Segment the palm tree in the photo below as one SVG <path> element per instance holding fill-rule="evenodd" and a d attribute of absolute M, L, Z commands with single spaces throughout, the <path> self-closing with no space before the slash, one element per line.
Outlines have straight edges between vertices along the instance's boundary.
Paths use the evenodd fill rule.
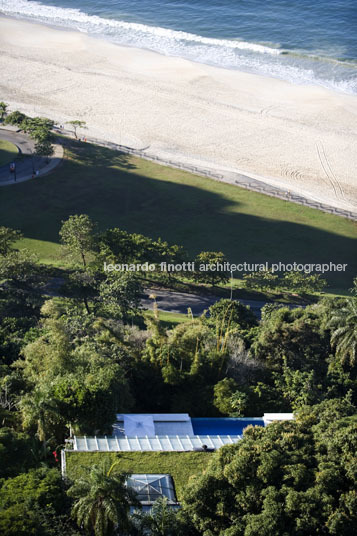
<path fill-rule="evenodd" d="M 129 513 L 131 505 L 140 506 L 133 491 L 125 485 L 127 475 L 123 473 L 119 474 L 113 474 L 113 470 L 117 463 L 109 467 L 108 461 L 104 460 L 101 464 L 93 466 L 84 477 L 77 480 L 68 491 L 68 495 L 76 500 L 72 510 L 72 515 L 76 520 L 79 527 L 82 527 L 96 536 L 108 536 L 114 534 L 117 530 L 126 531 L 129 527 Z"/>
<path fill-rule="evenodd" d="M 357 299 L 353 297 L 346 299 L 342 305 L 332 311 L 327 325 L 331 330 L 331 344 L 336 347 L 336 354 L 341 357 L 342 362 L 350 361 L 349 362 L 352 367 L 356 363 L 357 351 Z"/>
<path fill-rule="evenodd" d="M 135 513 L 133 516 L 133 520 L 136 527 L 144 534 L 148 534 L 151 536 L 176 536 L 179 532 L 179 523 L 175 511 L 168 505 L 168 501 L 166 497 L 163 497 L 156 500 L 149 513 Z"/>
<path fill-rule="evenodd" d="M 0 104 L 0 121 L 1 123 L 6 115 L 7 108 L 8 106 L 5 102 L 1 101 Z"/>
<path fill-rule="evenodd" d="M 46 439 L 48 439 L 49 433 L 49 423 L 53 424 L 53 420 L 58 420 L 58 413 L 54 402 L 45 390 L 36 389 L 31 392 L 23 396 L 19 404 L 22 416 L 23 426 L 26 429 L 36 425 L 38 438 L 43 444 L 45 451 L 46 449 Z"/>

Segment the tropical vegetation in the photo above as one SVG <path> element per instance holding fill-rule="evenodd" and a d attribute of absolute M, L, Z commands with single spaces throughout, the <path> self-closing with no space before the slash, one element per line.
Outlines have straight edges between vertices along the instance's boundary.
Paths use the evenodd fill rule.
<path fill-rule="evenodd" d="M 258 314 L 232 296 L 230 272 L 206 273 L 196 270 L 184 275 L 159 272 L 160 263 L 224 263 L 236 251 L 255 251 L 263 242 L 257 231 L 270 233 L 282 228 L 278 220 L 269 220 L 277 201 L 255 196 L 256 210 L 265 216 L 251 215 L 248 195 L 239 193 L 240 212 L 231 206 L 239 189 L 215 184 L 218 203 L 204 180 L 173 170 L 158 178 L 154 164 L 131 159 L 73 141 L 68 150 L 71 155 L 51 183 L 31 181 L 16 190 L 16 207 L 12 192 L 4 191 L 5 208 L 0 231 L 0 533 L 6 536 L 80 536 L 256 536 L 337 536 L 354 534 L 356 526 L 357 372 L 357 278 L 345 296 L 333 299 L 321 295 L 326 286 L 323 278 L 307 273 L 276 274 L 268 270 L 245 276 L 246 289 L 263 289 L 266 303 Z M 264 412 L 294 412 L 294 420 L 247 428 L 241 441 L 213 452 L 165 453 L 69 453 L 67 474 L 60 474 L 60 454 L 69 436 L 110 434 L 117 413 L 183 412 L 200 417 L 262 416 Z M 310 244 L 328 244 L 352 260 L 352 222 L 303 210 L 289 224 L 284 220 L 284 241 L 300 230 Z M 198 317 L 189 312 L 171 322 L 162 320 L 154 293 L 158 286 L 168 288 L 180 284 L 182 288 L 221 293 L 221 298 Z M 181 508 L 175 510 L 162 498 L 145 512 L 126 483 L 128 475 L 138 471 L 172 474 Z M 159 239 L 152 214 L 150 187 L 168 201 L 170 214 L 182 203 L 199 216 L 213 212 L 207 229 L 191 237 L 193 226 L 188 222 L 177 234 L 177 220 L 164 227 L 169 218 L 166 209 L 156 218 L 164 232 Z M 29 118 L 20 112 L 9 112 L 0 102 L 0 119 L 20 127 L 36 140 L 38 150 L 48 154 L 53 123 L 45 118 Z M 112 216 L 104 218 L 102 212 L 79 211 L 77 207 L 95 205 L 97 182 L 102 196 L 104 174 L 115 192 L 125 192 L 118 207 L 116 196 L 106 193 Z M 60 270 L 38 258 L 29 237 L 54 243 Z M 46 215 L 49 184 L 56 187 L 56 180 L 70 187 L 65 211 L 54 187 L 52 202 L 59 206 L 52 221 Z M 242 232 L 242 248 L 221 248 L 217 237 L 234 221 Z M 154 268 L 149 274 L 128 270 L 103 270 L 103 264 L 151 263 Z M 150 291 L 153 307 L 150 313 L 141 307 L 144 288 Z M 137 190 L 144 219 L 135 225 L 137 199 L 129 197 Z M 197 251 L 198 236 L 210 238 L 202 241 L 202 251 Z M 34 204 L 25 198 L 31 186 Z M 200 211 L 195 203 L 196 187 L 199 191 Z M 285 204 L 279 201 L 283 220 L 286 216 Z M 284 292 L 285 303 L 272 299 Z M 228 233 L 227 245 L 235 237 Z M 75 129 L 86 125 L 72 124 Z"/>

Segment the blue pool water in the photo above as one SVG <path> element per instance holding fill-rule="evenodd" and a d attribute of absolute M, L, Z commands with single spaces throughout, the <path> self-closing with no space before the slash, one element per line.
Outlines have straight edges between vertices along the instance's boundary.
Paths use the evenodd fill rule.
<path fill-rule="evenodd" d="M 191 418 L 193 430 L 195 435 L 241 435 L 244 429 L 249 425 L 264 426 L 264 422 L 263 419 L 257 418 Z"/>
<path fill-rule="evenodd" d="M 18 0 L 0 0 L 0 13 L 79 31 L 122 45 L 148 49 L 170 56 L 179 56 L 195 61 L 230 69 L 236 69 L 284 79 L 297 84 L 317 84 L 348 93 L 357 93 L 357 0 L 250 0 Z"/>

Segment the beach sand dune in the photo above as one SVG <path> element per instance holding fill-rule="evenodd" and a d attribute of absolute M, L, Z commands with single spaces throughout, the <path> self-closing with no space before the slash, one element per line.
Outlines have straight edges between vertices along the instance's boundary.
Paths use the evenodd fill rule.
<path fill-rule="evenodd" d="M 61 123 L 73 119 L 81 119 L 88 123 L 87 135 L 140 149 L 148 147 L 151 153 L 163 158 L 222 171 L 237 171 L 318 201 L 350 210 L 357 204 L 357 96 L 338 94 L 316 86 L 296 86 L 280 80 L 203 65 L 177 58 L 162 56 L 148 51 L 121 47 L 80 33 L 65 31 L 0 16 L 0 99 L 31 115 L 45 115 Z"/>

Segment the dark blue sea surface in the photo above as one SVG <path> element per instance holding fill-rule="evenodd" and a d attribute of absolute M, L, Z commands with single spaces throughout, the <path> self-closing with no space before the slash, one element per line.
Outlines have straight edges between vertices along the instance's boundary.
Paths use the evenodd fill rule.
<path fill-rule="evenodd" d="M 149 49 L 162 54 L 182 57 L 198 62 L 280 78 L 298 84 L 316 84 L 347 93 L 357 93 L 357 0 L 215 0 L 122 0 L 47 0 L 43 2 L 28 0 L 0 0 L 0 13 L 44 23 L 78 30 L 100 38 L 104 38 L 121 45 Z"/>

